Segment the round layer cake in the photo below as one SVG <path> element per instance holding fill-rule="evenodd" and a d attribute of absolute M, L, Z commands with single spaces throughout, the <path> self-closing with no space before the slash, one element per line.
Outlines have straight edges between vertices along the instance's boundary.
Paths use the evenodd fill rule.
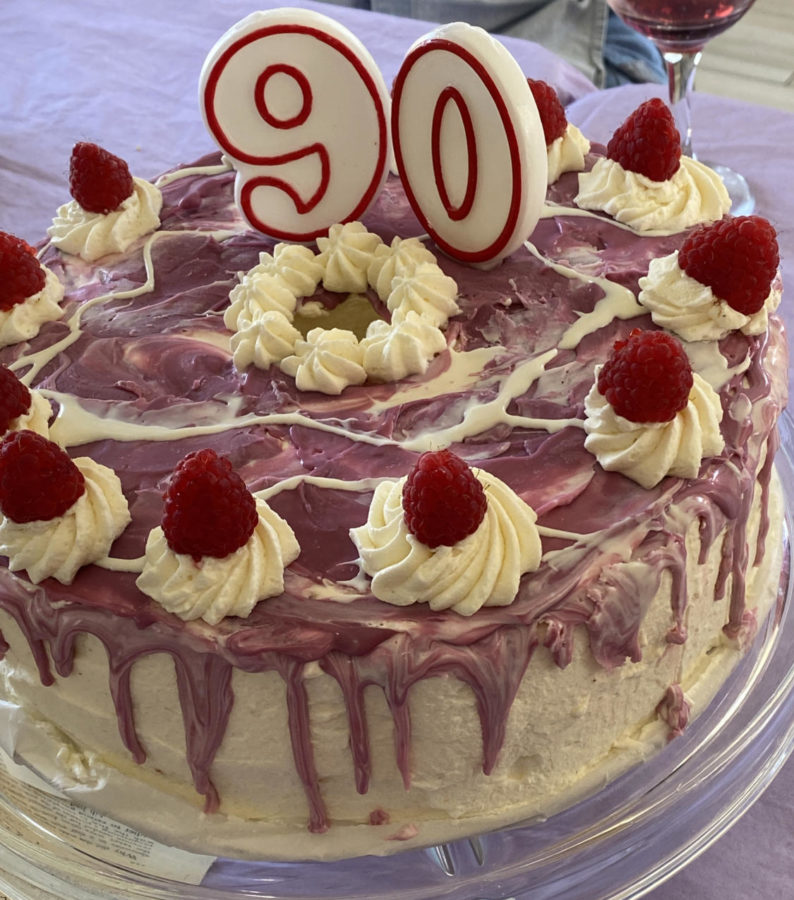
<path fill-rule="evenodd" d="M 45 242 L 38 257 L 64 287 L 61 316 L 0 351 L 0 359 L 52 409 L 47 435 L 74 459 L 89 459 L 117 475 L 131 518 L 106 555 L 76 571 L 69 584 L 4 564 L 0 572 L 0 623 L 4 644 L 0 689 L 14 715 L 6 746 L 70 795 L 173 845 L 228 855 L 291 860 L 386 854 L 555 813 L 664 745 L 717 691 L 773 603 L 780 569 L 782 513 L 773 465 L 777 418 L 785 401 L 786 348 L 781 323 L 773 314 L 759 334 L 732 329 L 719 339 L 684 342 L 694 370 L 719 396 L 723 450 L 702 460 L 695 477 L 664 476 L 650 487 L 602 466 L 586 445 L 585 408 L 599 367 L 633 330 L 659 330 L 637 298 L 652 261 L 677 251 L 687 232 L 641 234 L 607 216 L 577 209 L 578 175 L 566 173 L 552 185 L 542 219 L 525 246 L 489 272 L 467 267 L 440 254 L 424 237 L 397 179 L 392 176 L 362 224 L 386 249 L 417 236 L 456 288 L 442 343 L 412 375 L 367 375 L 331 394 L 306 387 L 275 362 L 262 368 L 237 356 L 241 342 L 228 325 L 232 294 L 275 244 L 247 227 L 234 204 L 232 171 L 216 156 L 161 178 L 160 225 L 125 249 L 88 261 Z M 355 537 L 366 525 L 378 486 L 399 484 L 423 452 L 449 448 L 475 471 L 500 482 L 536 515 L 541 555 L 534 570 L 519 574 L 510 602 L 463 609 L 411 595 L 395 603 L 378 599 Z M 163 522 L 163 492 L 184 456 L 208 447 L 227 459 L 251 492 L 289 526 L 299 549 L 283 570 L 283 588 L 250 609 L 209 619 L 171 612 L 140 587 L 150 534 Z M 369 283 L 356 301 L 363 326 L 343 320 L 344 296 L 322 287 L 299 300 L 291 322 L 305 340 L 312 329 L 366 330 L 371 319 L 391 323 L 394 311 Z M 468 565 L 449 549 L 445 580 L 464 579 Z M 490 538 L 484 553 L 510 562 L 510 555 Z"/>

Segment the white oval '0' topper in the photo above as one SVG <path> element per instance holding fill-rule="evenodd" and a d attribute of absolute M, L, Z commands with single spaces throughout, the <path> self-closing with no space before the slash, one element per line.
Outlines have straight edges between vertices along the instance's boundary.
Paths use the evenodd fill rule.
<path fill-rule="evenodd" d="M 440 27 L 419 40 L 409 49 L 394 84 L 392 98 L 392 129 L 395 158 L 405 191 L 418 218 L 437 244 L 448 255 L 478 267 L 492 267 L 520 246 L 535 228 L 546 196 L 547 152 L 539 115 L 524 73 L 509 52 L 483 29 L 458 22 Z"/>
<path fill-rule="evenodd" d="M 242 214 L 253 228 L 280 239 L 306 242 L 326 233 L 331 225 L 359 219 L 376 198 L 386 178 L 390 153 L 388 92 L 380 70 L 362 43 L 346 28 L 330 18 L 310 10 L 286 8 L 252 13 L 223 35 L 208 54 L 200 75 L 199 102 L 207 129 L 237 170 L 235 197 Z"/>

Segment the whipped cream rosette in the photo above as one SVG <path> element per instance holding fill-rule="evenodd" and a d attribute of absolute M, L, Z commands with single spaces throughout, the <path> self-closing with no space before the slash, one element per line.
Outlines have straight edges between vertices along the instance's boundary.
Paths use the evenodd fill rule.
<path fill-rule="evenodd" d="M 315 255 L 309 248 L 281 244 L 257 266 L 240 276 L 239 284 L 230 292 L 230 304 L 223 315 L 226 327 L 235 332 L 230 341 L 236 368 L 252 365 L 265 369 L 274 364 L 295 379 L 298 389 L 338 395 L 349 386 L 371 381 L 391 381 L 426 372 L 429 362 L 447 346 L 442 329 L 458 310 L 456 281 L 443 273 L 432 253 L 418 240 L 395 237 L 389 246 L 358 222 L 333 225 L 327 237 L 318 239 L 319 254 Z M 392 321 L 376 318 L 369 322 L 361 340 L 348 327 L 311 328 L 304 336 L 295 325 L 299 300 L 311 297 L 320 282 L 326 290 L 342 293 L 354 298 L 371 289 L 388 308 Z M 311 309 L 316 319 L 325 314 L 321 307 Z"/>
<path fill-rule="evenodd" d="M 155 230 L 159 225 L 159 215 L 162 204 L 161 192 L 156 186 L 140 178 L 134 178 L 134 193 L 124 201 L 118 209 L 108 213 L 94 213 L 86 211 L 74 200 L 59 207 L 48 232 L 52 243 L 61 250 L 91 262 L 109 254 L 124 252 L 133 242 Z"/>
<path fill-rule="evenodd" d="M 48 400 L 36 390 L 30 390 L 11 370 L 4 366 L 0 366 L 0 439 L 10 432 L 28 430 L 47 437 L 49 433 L 49 421 L 52 415 L 52 409 Z"/>
<path fill-rule="evenodd" d="M 112 253 L 121 253 L 141 237 L 157 229 L 160 223 L 159 215 L 162 205 L 162 194 L 158 187 L 143 179 L 131 177 L 125 161 L 92 144 L 78 143 L 74 148 L 70 162 L 70 188 L 74 199 L 59 207 L 48 232 L 52 244 L 61 250 L 90 262 Z"/>
<path fill-rule="evenodd" d="M 711 169 L 696 160 L 681 155 L 680 137 L 669 108 L 657 97 L 640 105 L 614 133 L 608 144 L 606 156 L 598 160 L 590 171 L 579 174 L 579 191 L 574 202 L 582 209 L 605 212 L 636 231 L 674 233 L 699 223 L 717 221 L 730 210 L 730 199 L 721 178 Z"/>
<path fill-rule="evenodd" d="M 65 584 L 70 584 L 81 567 L 105 558 L 113 543 L 132 519 L 116 473 L 86 457 L 72 459 L 57 445 L 32 431 L 20 431 L 7 436 L 0 445 L 0 553 L 8 557 L 10 571 L 25 570 L 33 584 L 52 577 Z"/>
<path fill-rule="evenodd" d="M 348 385 L 363 384 L 367 376 L 363 363 L 363 348 L 354 334 L 349 330 L 316 328 L 309 331 L 305 339 L 297 339 L 292 353 L 281 361 L 281 370 L 293 377 L 299 390 L 320 392 L 338 396 Z"/>
<path fill-rule="evenodd" d="M 680 249 L 666 256 L 651 260 L 647 276 L 640 279 L 638 301 L 649 310 L 655 323 L 674 332 L 687 341 L 719 340 L 732 331 L 740 331 L 747 335 L 763 334 L 767 329 L 769 315 L 777 309 L 782 296 L 782 281 L 778 270 L 779 256 L 775 230 L 767 221 L 756 216 L 727 219 L 710 226 L 702 226 L 691 233 Z"/>
<path fill-rule="evenodd" d="M 538 568 L 542 557 L 535 512 L 502 481 L 483 470 L 471 470 L 449 450 L 425 453 L 409 475 L 396 481 L 384 481 L 377 486 L 370 505 L 367 523 L 350 531 L 365 573 L 371 577 L 371 591 L 380 600 L 397 606 L 425 603 L 434 611 L 450 609 L 462 615 L 471 615 L 484 606 L 507 606 L 515 600 L 522 575 Z"/>
<path fill-rule="evenodd" d="M 553 86 L 544 81 L 530 78 L 527 80 L 538 110 L 543 128 L 547 152 L 547 181 L 549 185 L 558 180 L 561 175 L 570 171 L 582 171 L 585 166 L 585 157 L 590 149 L 590 142 L 577 127 L 568 121 L 565 111 Z"/>
<path fill-rule="evenodd" d="M 698 474 L 703 459 L 720 454 L 725 445 L 720 429 L 722 408 L 719 396 L 706 380 L 694 372 L 679 341 L 665 332 L 642 332 L 636 329 L 626 341 L 618 341 L 606 364 L 596 366 L 594 384 L 585 399 L 585 448 L 591 452 L 605 470 L 620 472 L 649 490 L 668 475 L 693 479 Z"/>
<path fill-rule="evenodd" d="M 5 232 L 0 232 L 0 348 L 31 339 L 37 335 L 44 323 L 60 319 L 62 314 L 60 304 L 64 294 L 64 288 L 55 274 L 37 260 L 35 250 L 23 240 Z"/>
<path fill-rule="evenodd" d="M 564 133 L 547 146 L 547 152 L 548 170 L 547 181 L 549 185 L 556 181 L 564 174 L 568 172 L 581 172 L 585 167 L 585 158 L 590 150 L 591 143 L 575 125 L 568 123 Z"/>
<path fill-rule="evenodd" d="M 247 617 L 260 601 L 284 592 L 284 568 L 297 558 L 300 548 L 291 527 L 261 499 L 253 496 L 225 458 L 209 449 L 188 454 L 176 467 L 164 496 L 165 506 L 162 524 L 152 529 L 147 538 L 143 568 L 135 583 L 141 591 L 184 620 L 202 619 L 213 626 L 228 616 Z"/>
<path fill-rule="evenodd" d="M 599 159 L 590 171 L 579 174 L 579 192 L 575 199 L 576 205 L 583 209 L 604 212 L 639 232 L 662 231 L 673 233 L 700 223 L 718 220 L 730 210 L 730 199 L 720 177 L 712 170 L 698 161 L 687 157 L 682 157 L 680 167 L 669 180 L 656 181 L 636 172 L 627 170 L 619 163 L 607 158 Z"/>

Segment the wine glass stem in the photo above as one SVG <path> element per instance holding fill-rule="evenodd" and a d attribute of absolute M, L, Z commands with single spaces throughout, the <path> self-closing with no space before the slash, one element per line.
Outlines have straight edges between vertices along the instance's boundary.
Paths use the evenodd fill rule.
<path fill-rule="evenodd" d="M 691 157 L 695 156 L 692 146 L 691 101 L 697 67 L 702 55 L 702 51 L 684 52 L 677 52 L 667 51 L 663 53 L 668 79 L 669 100 L 681 138 L 682 153 Z"/>

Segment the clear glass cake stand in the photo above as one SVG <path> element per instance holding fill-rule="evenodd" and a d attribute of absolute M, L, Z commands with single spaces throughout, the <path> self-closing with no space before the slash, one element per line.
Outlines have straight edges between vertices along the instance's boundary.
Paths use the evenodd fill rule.
<path fill-rule="evenodd" d="M 543 822 L 523 825 L 424 850 L 411 850 L 384 858 L 366 857 L 331 863 L 280 863 L 217 859 L 200 885 L 150 876 L 81 851 L 42 826 L 35 818 L 0 794 L 0 888 L 13 900 L 174 900 L 424 900 L 626 900 L 642 896 L 693 860 L 734 824 L 768 786 L 794 747 L 794 606 L 792 582 L 786 564 L 776 608 L 716 701 L 658 755 L 567 811 Z M 794 426 L 786 415 L 781 421 L 782 448 L 777 461 L 786 499 L 787 521 L 785 557 L 788 562 L 794 493 Z"/>

